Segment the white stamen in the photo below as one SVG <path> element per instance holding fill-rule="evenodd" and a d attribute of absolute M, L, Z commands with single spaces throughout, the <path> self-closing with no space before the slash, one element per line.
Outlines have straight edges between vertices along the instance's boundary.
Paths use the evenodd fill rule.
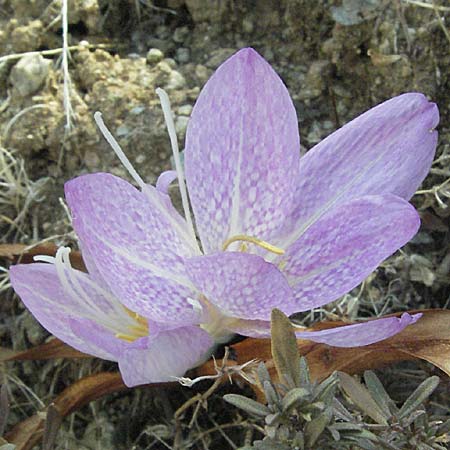
<path fill-rule="evenodd" d="M 142 189 L 146 186 L 143 180 L 136 171 L 127 157 L 111 133 L 106 126 L 102 118 L 102 113 L 98 111 L 94 113 L 94 118 L 99 128 L 103 135 L 114 151 L 123 165 L 128 171 L 131 176 Z"/>
<path fill-rule="evenodd" d="M 192 219 L 191 218 L 188 197 L 180 155 L 176 133 L 175 127 L 171 111 L 171 107 L 169 98 L 166 92 L 162 88 L 157 88 L 156 92 L 160 99 L 161 104 L 170 140 L 177 173 L 185 218 L 190 231 L 195 241 L 195 233 Z"/>
<path fill-rule="evenodd" d="M 33 260 L 36 262 L 44 262 L 54 264 L 55 262 L 55 257 L 47 255 L 37 255 L 33 257 Z"/>
<path fill-rule="evenodd" d="M 201 303 L 196 299 L 195 299 L 188 297 L 187 299 L 187 303 L 188 303 L 193 307 L 194 311 L 200 314 L 204 313 L 203 312 L 203 307 Z"/>
<path fill-rule="evenodd" d="M 108 316 L 103 312 L 93 303 L 80 284 L 76 277 L 74 270 L 71 266 L 69 256 L 71 249 L 67 247 L 60 247 L 57 251 L 55 259 L 55 269 L 65 292 L 72 297 L 77 304 L 80 304 L 79 298 L 81 297 L 87 309 L 84 310 L 82 316 L 90 320 L 94 320 L 99 324 L 115 332 L 118 326 L 114 322 L 109 320 Z"/>

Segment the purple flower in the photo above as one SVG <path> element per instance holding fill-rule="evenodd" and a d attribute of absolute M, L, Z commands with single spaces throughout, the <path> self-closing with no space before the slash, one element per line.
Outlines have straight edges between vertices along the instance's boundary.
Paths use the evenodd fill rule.
<path fill-rule="evenodd" d="M 81 176 L 65 184 L 66 196 L 89 275 L 70 268 L 67 249 L 60 249 L 53 260 L 11 267 L 11 281 L 17 293 L 44 327 L 76 349 L 107 359 L 118 361 L 124 380 L 129 385 L 168 380 L 207 358 L 214 343 L 226 341 L 235 332 L 254 337 L 268 334 L 271 309 L 276 307 L 288 314 L 326 305 L 356 286 L 384 260 L 414 236 L 420 224 L 418 213 L 408 201 L 429 170 L 437 143 L 438 109 L 421 94 L 411 92 L 392 99 L 368 111 L 321 142 L 301 158 L 296 112 L 286 88 L 269 64 L 252 49 L 243 49 L 224 63 L 206 84 L 195 106 L 188 126 L 185 151 L 186 191 L 172 126 L 170 130 L 186 218 L 181 216 L 172 205 L 166 190 L 176 175 L 172 171 L 162 174 L 155 188 L 146 184 L 129 168 L 141 189 L 106 172 Z M 386 318 L 330 330 L 297 333 L 301 337 L 337 346 L 362 346 L 390 337 L 420 317 L 405 314 L 400 318 Z M 189 213 L 187 189 L 194 214 L 198 240 Z"/>

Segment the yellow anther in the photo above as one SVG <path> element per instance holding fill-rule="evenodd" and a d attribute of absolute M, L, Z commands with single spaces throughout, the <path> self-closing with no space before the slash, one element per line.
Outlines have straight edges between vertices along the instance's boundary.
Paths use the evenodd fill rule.
<path fill-rule="evenodd" d="M 145 318 L 125 307 L 124 308 L 126 312 L 136 323 L 133 325 L 126 327 L 126 330 L 130 332 L 130 334 L 124 333 L 119 333 L 115 334 L 115 337 L 123 340 L 127 342 L 133 342 L 138 339 L 142 337 L 148 336 L 149 333 L 148 322 Z"/>
<path fill-rule="evenodd" d="M 244 253 L 248 251 L 248 245 L 244 242 L 240 244 L 239 249 L 240 252 L 244 252 Z"/>
<path fill-rule="evenodd" d="M 130 335 L 126 334 L 119 333 L 115 334 L 115 337 L 123 340 L 127 342 L 133 342 L 138 338 L 135 336 Z"/>
<path fill-rule="evenodd" d="M 262 240 L 255 237 L 244 235 L 237 235 L 230 238 L 224 242 L 223 247 L 224 252 L 233 242 L 242 241 L 251 243 L 256 245 L 266 250 L 278 255 L 284 255 L 285 251 L 267 242 Z"/>
<path fill-rule="evenodd" d="M 124 306 L 123 306 L 127 314 L 133 319 L 139 323 L 145 326 L 149 325 L 148 324 L 147 320 L 138 314 L 139 313 L 134 312 L 126 307 Z"/>

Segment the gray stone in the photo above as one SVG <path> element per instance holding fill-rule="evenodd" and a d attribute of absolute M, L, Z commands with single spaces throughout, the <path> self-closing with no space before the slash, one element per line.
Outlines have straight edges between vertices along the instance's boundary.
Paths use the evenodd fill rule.
<path fill-rule="evenodd" d="M 156 48 L 152 48 L 147 52 L 146 59 L 147 63 L 151 64 L 155 64 L 163 60 L 164 58 L 164 53 L 160 50 Z"/>
<path fill-rule="evenodd" d="M 175 122 L 175 126 L 176 132 L 179 137 L 183 137 L 186 131 L 189 120 L 189 118 L 185 116 L 178 116 Z"/>
<path fill-rule="evenodd" d="M 190 59 L 190 51 L 188 48 L 180 47 L 182 48 L 178 48 L 176 52 L 176 59 L 177 59 L 179 63 L 184 64 L 188 63 Z"/>
<path fill-rule="evenodd" d="M 31 55 L 27 55 L 22 57 L 19 61 L 12 69 L 9 80 L 13 87 L 21 96 L 25 97 L 35 93 L 41 88 L 44 83 L 49 71 L 49 68 L 52 63 L 51 61 L 44 58 L 38 54 Z"/>
<path fill-rule="evenodd" d="M 179 107 L 177 111 L 180 116 L 190 116 L 193 108 L 192 105 L 188 104 L 187 104 Z"/>
<path fill-rule="evenodd" d="M 186 81 L 183 75 L 177 71 L 174 70 L 170 73 L 169 78 L 166 87 L 166 89 L 170 90 L 173 89 L 173 90 L 180 89 L 184 88 L 186 85 Z"/>
<path fill-rule="evenodd" d="M 204 83 L 209 79 L 211 71 L 205 66 L 203 65 L 197 65 L 195 68 L 195 75 L 198 79 L 200 82 Z"/>
<path fill-rule="evenodd" d="M 190 33 L 189 28 L 186 26 L 182 26 L 184 27 L 179 27 L 175 29 L 173 36 L 173 40 L 178 43 L 184 43 L 184 42 L 189 35 Z"/>
<path fill-rule="evenodd" d="M 208 68 L 215 69 L 220 65 L 227 59 L 235 53 L 236 53 L 236 49 L 230 48 L 219 48 L 221 49 L 214 50 L 211 54 L 210 58 L 207 62 L 206 65 Z"/>

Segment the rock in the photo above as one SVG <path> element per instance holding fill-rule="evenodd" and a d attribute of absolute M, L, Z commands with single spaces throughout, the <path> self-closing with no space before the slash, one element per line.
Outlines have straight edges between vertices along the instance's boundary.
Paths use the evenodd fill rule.
<path fill-rule="evenodd" d="M 175 69 L 178 65 L 176 60 L 172 58 L 165 58 L 164 61 L 166 63 L 172 68 L 170 69 Z"/>
<path fill-rule="evenodd" d="M 147 52 L 146 59 L 147 63 L 151 64 L 155 64 L 163 60 L 164 58 L 164 53 L 160 50 L 156 48 L 152 48 Z"/>
<path fill-rule="evenodd" d="M 184 27 L 179 27 L 175 29 L 173 36 L 173 40 L 177 43 L 184 43 L 184 42 L 189 35 L 190 33 L 189 28 L 186 26 L 182 26 Z"/>
<path fill-rule="evenodd" d="M 172 68 L 166 61 L 162 61 L 158 63 L 156 67 L 161 72 L 168 75 L 172 72 Z"/>
<path fill-rule="evenodd" d="M 183 105 L 178 108 L 178 115 L 183 116 L 187 116 L 188 118 L 191 114 L 193 108 L 191 105 L 187 104 L 185 105 Z"/>
<path fill-rule="evenodd" d="M 180 116 L 176 118 L 175 125 L 176 132 L 178 137 L 184 137 L 187 127 L 189 121 L 189 117 L 184 116 Z"/>
<path fill-rule="evenodd" d="M 223 62 L 235 53 L 236 53 L 236 49 L 232 48 L 219 48 L 221 49 L 214 50 L 211 54 L 210 58 L 207 62 L 206 65 L 208 68 L 215 69 L 219 67 Z"/>
<path fill-rule="evenodd" d="M 187 48 L 181 47 L 177 49 L 176 54 L 176 59 L 177 59 L 179 63 L 184 64 L 188 63 L 190 59 L 190 50 Z"/>
<path fill-rule="evenodd" d="M 15 26 L 12 31 L 10 37 L 10 43 L 15 52 L 25 52 L 30 50 L 30 45 L 32 42 L 32 49 L 38 49 L 42 44 L 42 36 L 44 28 L 43 23 L 39 20 L 32 20 L 28 24 L 20 26 Z"/>
<path fill-rule="evenodd" d="M 197 65 L 195 68 L 195 75 L 200 82 L 203 83 L 204 83 L 210 78 L 211 72 L 206 66 L 202 65 Z"/>
<path fill-rule="evenodd" d="M 52 63 L 51 61 L 44 58 L 38 54 L 29 55 L 23 56 L 19 61 L 12 69 L 9 80 L 18 94 L 23 97 L 25 97 L 35 93 L 41 88 L 49 72 L 49 68 Z"/>
<path fill-rule="evenodd" d="M 171 53 L 175 49 L 175 45 L 173 41 L 169 39 L 164 39 L 153 37 L 146 37 L 142 37 L 145 38 L 145 43 L 148 48 L 156 48 L 161 50 L 166 55 Z"/>
<path fill-rule="evenodd" d="M 193 19 L 196 23 L 200 22 L 219 23 L 223 22 L 229 12 L 229 2 L 225 1 L 217 0 L 185 0 L 187 8 Z"/>
<path fill-rule="evenodd" d="M 186 81 L 184 77 L 180 72 L 174 70 L 169 74 L 169 79 L 166 85 L 166 89 L 171 90 L 173 90 L 185 88 L 186 84 Z"/>

